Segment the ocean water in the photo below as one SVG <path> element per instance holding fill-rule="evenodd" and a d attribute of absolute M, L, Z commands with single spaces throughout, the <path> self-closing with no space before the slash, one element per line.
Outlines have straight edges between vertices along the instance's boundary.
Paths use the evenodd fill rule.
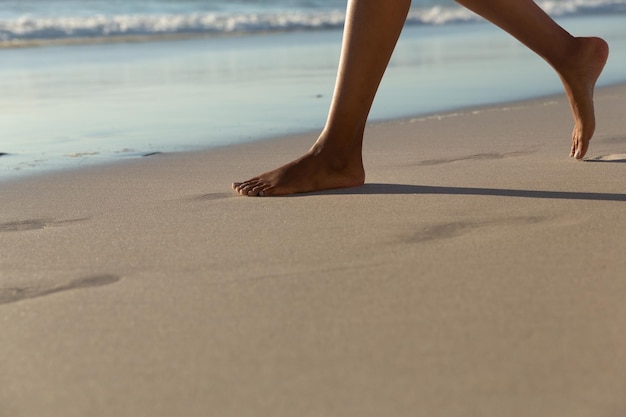
<path fill-rule="evenodd" d="M 340 50 L 345 1 L 325 0 L 0 0 L 0 179 L 161 152 L 203 149 L 322 128 L 329 104 Z M 510 37 L 449 0 L 414 0 L 408 21 L 372 110 L 372 120 L 439 112 L 466 106 L 501 102 L 561 92 L 559 81 L 547 65 Z M 597 34 L 608 39 L 613 53 L 599 84 L 626 82 L 626 0 L 552 0 L 538 3 L 567 29 L 577 35 Z"/>
<path fill-rule="evenodd" d="M 131 37 L 151 37 L 178 35 L 277 32 L 300 30 L 326 30 L 342 28 L 346 0 L 148 0 L 0 0 L 0 45 L 7 46 L 42 44 L 49 42 L 77 41 L 84 42 L 101 38 L 110 39 L 127 39 Z M 479 20 L 476 16 L 449 0 L 414 0 L 408 21 L 408 25 L 438 25 Z M 585 16 L 597 14 L 626 14 L 626 0 L 545 0 L 538 3 L 553 16 Z"/>

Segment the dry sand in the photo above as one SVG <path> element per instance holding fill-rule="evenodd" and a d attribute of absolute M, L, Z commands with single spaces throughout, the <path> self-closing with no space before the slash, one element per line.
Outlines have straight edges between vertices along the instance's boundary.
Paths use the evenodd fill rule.
<path fill-rule="evenodd" d="M 448 115 L 380 123 L 368 128 L 365 152 L 368 185 L 357 189 L 281 198 L 239 198 L 229 185 L 301 155 L 316 137 L 307 135 L 193 154 L 162 154 L 137 161 L 0 183 L 0 417 L 193 416 L 459 416 L 626 417 L 626 85 L 599 90 L 596 97 L 599 125 L 586 163 L 568 159 L 570 115 L 564 96 L 464 111 Z"/>

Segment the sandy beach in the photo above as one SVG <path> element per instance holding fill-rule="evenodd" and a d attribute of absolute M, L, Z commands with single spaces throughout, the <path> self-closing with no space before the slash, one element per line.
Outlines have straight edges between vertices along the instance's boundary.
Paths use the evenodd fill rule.
<path fill-rule="evenodd" d="M 368 183 L 360 188 L 281 198 L 237 197 L 229 185 L 288 161 L 304 152 L 316 136 L 309 134 L 195 153 L 162 153 L 140 159 L 0 183 L 0 417 L 147 416 L 485 416 L 618 417 L 626 413 L 626 121 L 626 85 L 597 90 L 598 127 L 586 162 L 568 159 L 571 118 L 564 95 L 371 125 L 366 133 L 365 156 Z"/>

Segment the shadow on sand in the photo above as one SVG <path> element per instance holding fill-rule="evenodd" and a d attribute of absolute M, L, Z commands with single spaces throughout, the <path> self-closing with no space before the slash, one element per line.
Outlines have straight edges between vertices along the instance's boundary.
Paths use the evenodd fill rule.
<path fill-rule="evenodd" d="M 445 187 L 414 185 L 371 183 L 360 187 L 327 191 L 311 194 L 318 195 L 374 195 L 378 194 L 395 195 L 404 195 L 408 194 L 423 195 L 463 195 L 486 196 L 518 197 L 523 198 L 550 199 L 606 201 L 626 202 L 626 194 L 608 193 L 580 192 L 556 191 L 524 190 L 488 188 L 456 187 Z"/>

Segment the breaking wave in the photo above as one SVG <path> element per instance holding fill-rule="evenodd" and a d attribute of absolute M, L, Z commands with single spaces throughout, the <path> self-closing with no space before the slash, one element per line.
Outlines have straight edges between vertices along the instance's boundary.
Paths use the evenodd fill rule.
<path fill-rule="evenodd" d="M 44 44 L 48 42 L 62 43 L 116 40 L 138 37 L 149 39 L 156 37 L 184 35 L 213 35 L 338 29 L 342 27 L 345 15 L 343 10 L 314 10 L 308 9 L 246 13 L 204 12 L 181 14 L 149 14 L 42 17 L 24 15 L 11 19 L 0 20 L 0 46 L 9 46 L 23 44 Z M 552 16 L 615 14 L 626 14 L 626 0 L 574 0 L 560 1 L 550 0 L 539 3 Z M 458 7 L 432 6 L 434 7 L 412 8 L 407 21 L 408 25 L 441 25 L 480 20 L 477 16 L 466 10 Z"/>

